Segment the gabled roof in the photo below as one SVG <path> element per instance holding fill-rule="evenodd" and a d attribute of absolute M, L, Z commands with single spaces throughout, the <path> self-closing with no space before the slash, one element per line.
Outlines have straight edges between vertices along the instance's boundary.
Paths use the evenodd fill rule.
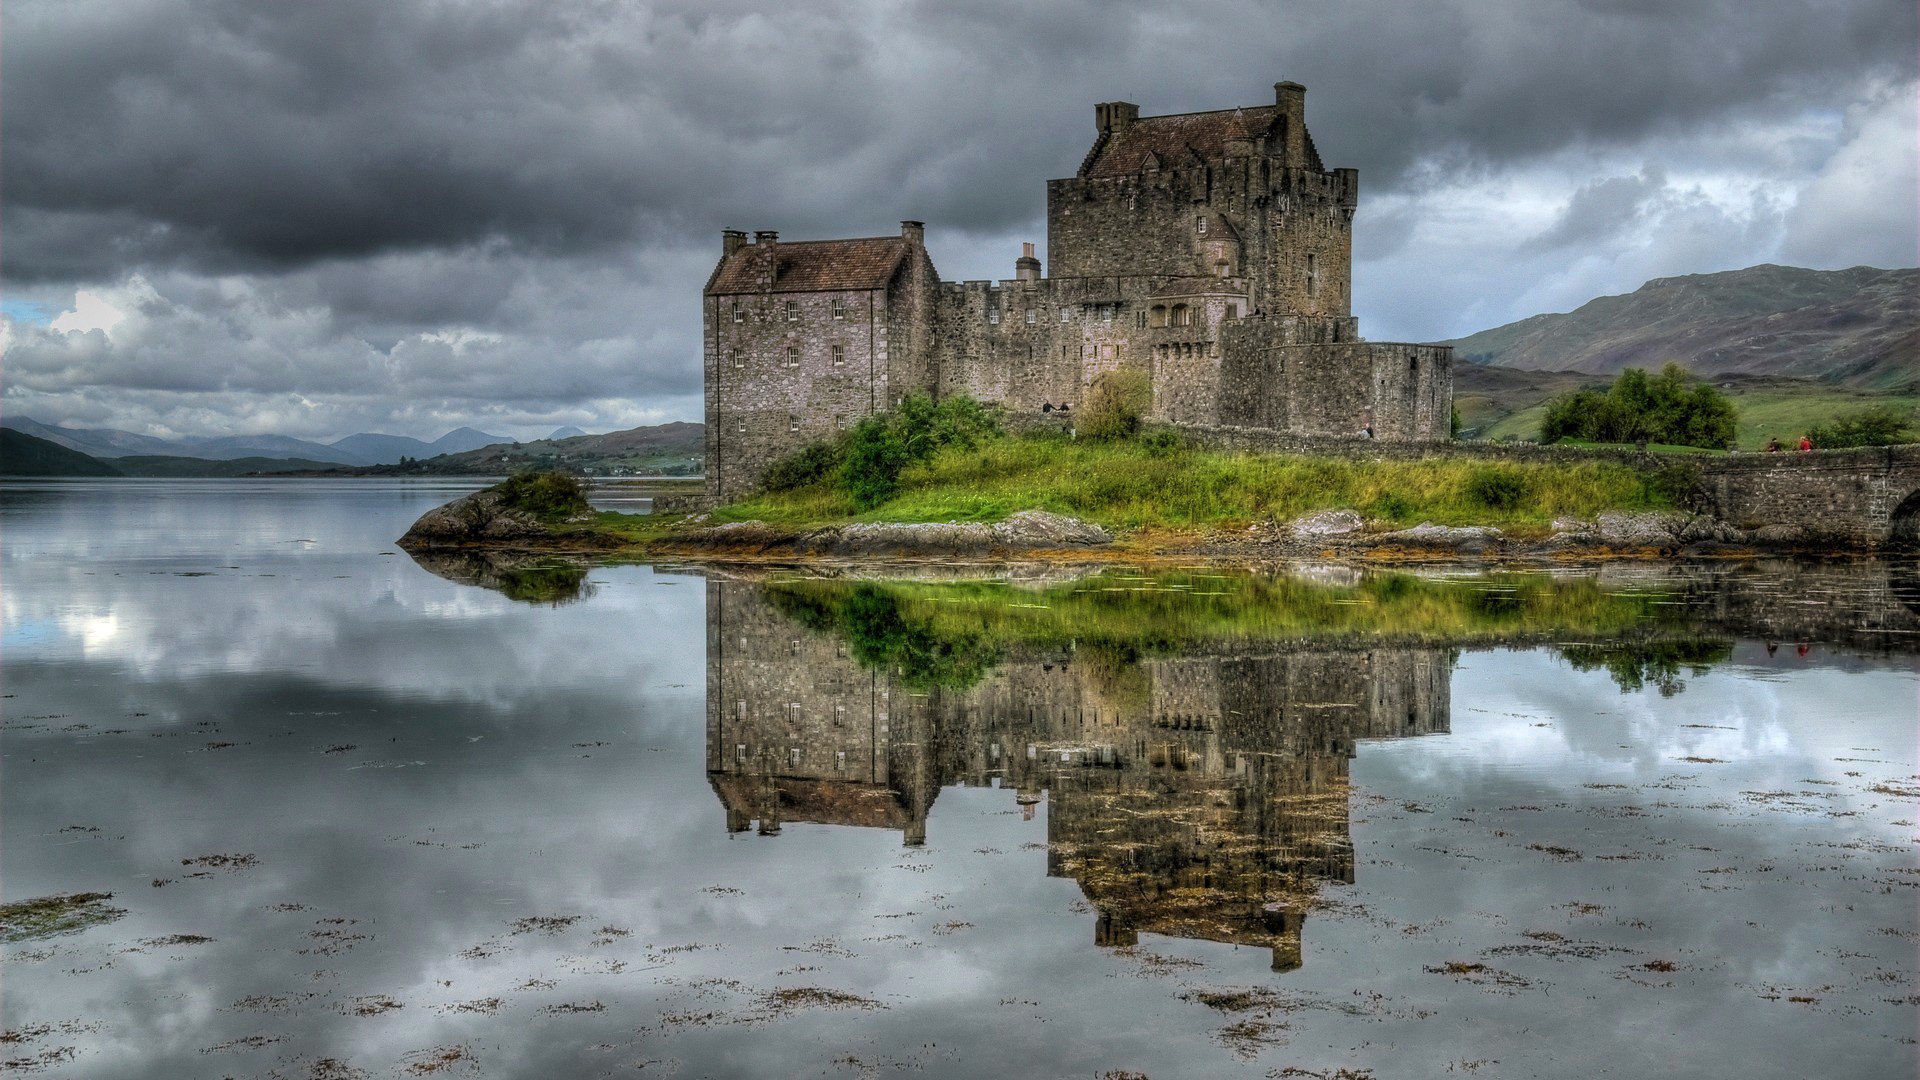
<path fill-rule="evenodd" d="M 1256 138 L 1266 134 L 1278 113 L 1278 107 L 1270 105 L 1164 116 L 1138 117 L 1116 136 L 1106 138 L 1096 157 L 1081 170 L 1082 177 L 1111 177 L 1137 174 L 1151 159 L 1156 167 L 1162 164 L 1184 165 L 1193 161 L 1195 155 L 1204 160 L 1219 160 L 1224 156 L 1226 140 L 1237 138 Z"/>
<path fill-rule="evenodd" d="M 901 236 L 745 245 L 722 261 L 706 291 L 710 295 L 758 293 L 764 291 L 787 292 L 884 289 L 909 251 L 909 243 Z M 762 280 L 766 275 L 767 249 L 770 245 L 778 263 L 770 283 Z"/>

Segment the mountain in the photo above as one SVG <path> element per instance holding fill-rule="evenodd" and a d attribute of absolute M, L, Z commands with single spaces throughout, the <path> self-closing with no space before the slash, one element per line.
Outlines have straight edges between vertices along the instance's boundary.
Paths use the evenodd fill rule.
<path fill-rule="evenodd" d="M 1767 264 L 1734 271 L 1650 280 L 1633 293 L 1598 298 L 1569 313 L 1539 315 L 1448 342 L 1463 362 L 1546 371 L 1564 371 L 1606 376 L 1629 366 L 1656 369 L 1671 360 L 1700 375 L 1784 375 L 1823 379 L 1860 389 L 1886 390 L 1920 386 L 1920 269 L 1854 268 L 1826 271 Z"/>
<path fill-rule="evenodd" d="M 175 452 L 175 445 L 168 440 L 111 429 L 64 428 L 44 424 L 24 416 L 8 416 L 0 419 L 0 428 L 15 430 L 94 457 L 115 457 L 135 453 L 157 454 Z"/>
<path fill-rule="evenodd" d="M 515 440 L 482 432 L 470 427 L 463 426 L 448 433 L 430 444 L 431 452 L 437 454 L 460 453 L 498 444 L 511 444 Z"/>
<path fill-rule="evenodd" d="M 415 438 L 375 433 L 358 433 L 334 441 L 330 446 L 336 451 L 353 455 L 360 464 L 389 464 L 399 462 L 402 457 L 429 457 L 435 453 L 426 442 Z"/>
<path fill-rule="evenodd" d="M 547 436 L 545 441 L 553 441 L 584 436 L 589 434 L 578 427 L 570 426 L 564 426 L 556 430 Z"/>
<path fill-rule="evenodd" d="M 599 434 L 518 443 L 496 442 L 476 449 L 422 459 L 403 466 L 381 466 L 373 471 L 380 475 L 498 475 L 529 469 L 561 469 L 593 475 L 698 475 L 704 453 L 704 424 L 675 422 Z"/>
<path fill-rule="evenodd" d="M 11 428 L 0 428 L 0 474 L 11 476 L 119 476 L 121 472 L 106 462 L 58 443 Z"/>
<path fill-rule="evenodd" d="M 299 458 L 339 464 L 369 464 L 368 460 L 313 442 L 280 435 L 254 435 L 165 439 L 112 429 L 56 427 L 22 416 L 10 416 L 0 419 L 0 427 L 15 430 L 96 457 L 109 459 L 132 455 L 177 456 L 217 460 L 252 457 Z"/>
<path fill-rule="evenodd" d="M 367 464 L 363 459 L 323 444 L 286 436 L 264 434 L 203 438 L 188 438 L 176 440 L 171 455 L 216 460 L 223 460 L 247 457 L 296 458 L 344 464 Z"/>

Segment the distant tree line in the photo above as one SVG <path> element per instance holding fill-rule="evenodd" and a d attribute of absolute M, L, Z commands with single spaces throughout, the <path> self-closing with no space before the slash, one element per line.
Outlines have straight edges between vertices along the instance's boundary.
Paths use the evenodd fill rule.
<path fill-rule="evenodd" d="M 1913 417 L 1891 407 L 1882 406 L 1869 409 L 1816 426 L 1807 433 L 1814 447 L 1820 449 L 1894 445 L 1917 441 Z"/>
<path fill-rule="evenodd" d="M 1607 443 L 1657 443 L 1721 449 L 1733 445 L 1736 435 L 1736 410 L 1730 399 L 1710 383 L 1692 378 L 1680 365 L 1670 363 L 1656 376 L 1634 367 L 1622 371 L 1607 390 L 1582 389 L 1549 400 L 1539 436 L 1544 444 L 1568 438 Z"/>

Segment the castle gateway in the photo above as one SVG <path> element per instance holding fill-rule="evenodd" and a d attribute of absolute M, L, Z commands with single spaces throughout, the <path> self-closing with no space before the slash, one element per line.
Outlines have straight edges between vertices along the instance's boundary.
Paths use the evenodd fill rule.
<path fill-rule="evenodd" d="M 1453 390 L 1450 347 L 1363 342 L 1351 311 L 1351 225 L 1359 191 L 1356 169 L 1325 169 L 1304 123 L 1304 86 L 1282 82 L 1271 105 L 1147 118 L 1126 101 L 1096 105 L 1097 136 L 1075 177 L 1048 182 L 1048 275 L 1028 244 L 1010 281 L 942 282 L 927 252 L 921 223 L 907 220 L 895 236 L 782 243 L 775 232 L 724 232 L 723 255 L 704 292 L 706 468 L 711 493 L 732 498 L 750 491 L 771 461 L 915 394 L 964 394 L 1001 405 L 1012 415 L 1072 417 L 1098 374 L 1127 367 L 1148 375 L 1153 419 L 1180 425 L 1261 429 L 1290 435 L 1436 441 L 1448 438 Z"/>

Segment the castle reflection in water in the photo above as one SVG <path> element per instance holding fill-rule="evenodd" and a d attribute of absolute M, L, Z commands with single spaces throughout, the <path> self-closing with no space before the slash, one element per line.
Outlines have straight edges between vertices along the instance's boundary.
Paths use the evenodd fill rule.
<path fill-rule="evenodd" d="M 1142 932 L 1270 948 L 1275 971 L 1301 966 L 1303 919 L 1322 883 L 1354 881 L 1354 854 L 1349 827 L 1348 764 L 1361 741 L 1447 733 L 1452 652 L 1445 648 L 1192 645 L 1141 658 L 1072 644 L 1036 655 L 1008 654 L 963 689 L 904 679 L 899 671 L 860 661 L 845 635 L 810 628 L 780 610 L 756 583 L 708 579 L 707 770 L 732 832 L 778 833 L 783 823 L 808 822 L 897 830 L 909 846 L 925 842 L 928 813 L 942 786 L 996 786 L 1029 811 L 1046 793 L 1049 875 L 1073 878 L 1098 914 L 1094 940 L 1104 946 L 1130 946 Z"/>

